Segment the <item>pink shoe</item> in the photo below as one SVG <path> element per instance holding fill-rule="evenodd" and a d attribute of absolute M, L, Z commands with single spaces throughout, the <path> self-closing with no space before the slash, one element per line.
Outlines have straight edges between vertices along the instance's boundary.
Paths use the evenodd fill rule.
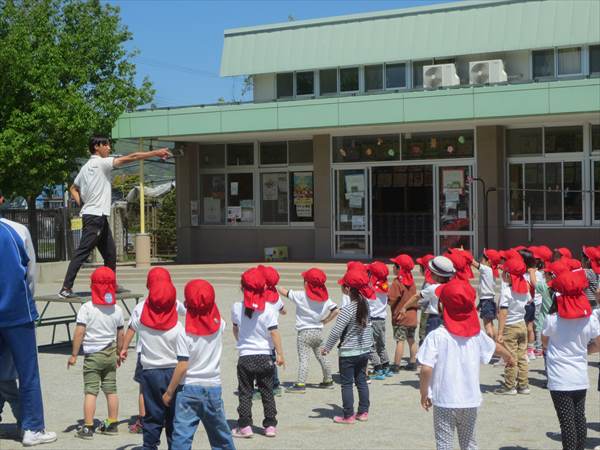
<path fill-rule="evenodd" d="M 356 420 L 363 422 L 369 421 L 368 420 L 368 412 L 363 413 L 355 415 Z"/>
<path fill-rule="evenodd" d="M 247 426 L 243 428 L 236 427 L 236 428 L 232 430 L 232 436 L 238 438 L 252 438 L 253 436 L 253 432 L 251 426 Z"/>
<path fill-rule="evenodd" d="M 335 422 L 333 423 L 344 424 L 354 424 L 355 422 L 355 415 L 353 415 L 345 419 L 343 416 L 334 416 L 333 421 Z"/>
<path fill-rule="evenodd" d="M 543 350 L 539 349 L 535 349 L 537 350 L 534 350 L 534 353 L 536 357 L 543 357 Z"/>
<path fill-rule="evenodd" d="M 272 426 L 270 426 L 265 429 L 265 436 L 268 437 L 276 437 L 276 427 Z"/>

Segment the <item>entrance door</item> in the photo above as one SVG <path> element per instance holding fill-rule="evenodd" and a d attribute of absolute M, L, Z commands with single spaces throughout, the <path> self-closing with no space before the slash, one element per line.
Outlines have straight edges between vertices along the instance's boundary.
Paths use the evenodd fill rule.
<path fill-rule="evenodd" d="M 374 256 L 378 258 L 387 258 L 402 253 L 407 253 L 415 258 L 434 251 L 434 234 L 433 213 L 434 209 L 433 180 L 433 165 L 416 165 L 411 166 L 373 167 L 371 180 L 373 251 Z"/>
<path fill-rule="evenodd" d="M 436 174 L 437 182 L 437 203 L 436 208 L 438 212 L 436 216 L 436 253 L 441 254 L 449 248 L 461 247 L 473 251 L 475 246 L 474 237 L 475 222 L 474 224 L 472 185 L 469 180 L 472 175 L 472 165 L 444 165 L 437 166 Z"/>
<path fill-rule="evenodd" d="M 368 169 L 334 169 L 335 203 L 335 225 L 334 240 L 335 256 L 349 258 L 367 258 L 371 257 L 370 228 L 369 194 Z"/>

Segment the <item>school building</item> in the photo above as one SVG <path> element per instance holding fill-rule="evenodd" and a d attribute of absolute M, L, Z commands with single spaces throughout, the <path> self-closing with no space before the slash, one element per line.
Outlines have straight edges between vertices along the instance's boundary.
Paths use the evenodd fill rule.
<path fill-rule="evenodd" d="M 183 151 L 176 159 L 178 261 L 182 262 L 261 260 L 266 247 L 286 246 L 290 260 L 317 260 L 375 258 L 405 252 L 415 256 L 461 245 L 477 254 L 485 247 L 504 248 L 519 244 L 568 246 L 578 255 L 582 244 L 600 244 L 600 2 L 596 0 L 499 0 L 455 3 L 225 30 L 220 75 L 253 77 L 253 102 L 161 108 L 123 114 L 113 128 L 113 137 L 171 140 Z"/>

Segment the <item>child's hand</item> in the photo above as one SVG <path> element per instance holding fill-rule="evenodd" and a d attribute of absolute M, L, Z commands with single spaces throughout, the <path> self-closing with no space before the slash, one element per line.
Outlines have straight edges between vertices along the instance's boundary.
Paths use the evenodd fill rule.
<path fill-rule="evenodd" d="M 506 367 L 514 367 L 516 364 L 515 358 L 511 355 L 508 359 L 505 359 L 505 363 Z"/>
<path fill-rule="evenodd" d="M 422 408 L 426 410 L 427 412 L 432 406 L 432 402 L 430 398 L 422 395 L 421 397 L 421 401 L 420 401 Z"/>
<path fill-rule="evenodd" d="M 70 367 L 75 365 L 77 361 L 77 356 L 75 355 L 71 355 L 68 360 L 67 365 L 67 369 L 71 368 Z"/>
<path fill-rule="evenodd" d="M 122 362 L 126 361 L 128 355 L 128 351 L 127 348 L 124 348 L 120 353 L 118 359 L 120 360 L 119 364 Z"/>
<path fill-rule="evenodd" d="M 276 357 L 276 365 L 279 366 L 283 366 L 284 369 L 285 367 L 285 361 L 283 355 L 279 354 L 277 354 Z"/>
<path fill-rule="evenodd" d="M 172 400 L 172 394 L 171 394 L 167 391 L 163 394 L 162 399 L 165 406 L 169 407 Z"/>
<path fill-rule="evenodd" d="M 503 344 L 504 342 L 503 335 L 499 334 L 498 334 L 496 338 L 496 342 L 500 344 Z"/>
<path fill-rule="evenodd" d="M 322 356 L 326 356 L 328 353 L 328 351 L 324 348 L 322 348 L 320 352 Z"/>

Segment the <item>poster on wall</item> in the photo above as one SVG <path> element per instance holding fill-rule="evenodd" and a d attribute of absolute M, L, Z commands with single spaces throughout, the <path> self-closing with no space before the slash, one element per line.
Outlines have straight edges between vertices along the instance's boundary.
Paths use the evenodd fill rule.
<path fill-rule="evenodd" d="M 365 192 L 365 176 L 361 173 L 362 174 L 345 175 L 345 181 L 346 193 L 361 192 Z"/>
<path fill-rule="evenodd" d="M 265 201 L 277 201 L 279 194 L 279 174 L 275 173 L 266 173 L 262 175 L 263 190 L 262 188 L 264 202 Z"/>
<path fill-rule="evenodd" d="M 242 217 L 242 208 L 239 206 L 236 206 L 232 207 L 228 207 L 227 210 L 227 219 L 228 223 L 236 223 L 241 221 Z"/>
<path fill-rule="evenodd" d="M 295 172 L 293 175 L 293 201 L 296 212 L 296 216 L 299 218 L 312 218 L 313 214 L 312 210 L 313 208 L 313 172 Z"/>
<path fill-rule="evenodd" d="M 203 201 L 204 223 L 209 224 L 216 224 L 221 223 L 221 200 L 217 198 L 205 197 Z"/>
<path fill-rule="evenodd" d="M 442 169 L 442 185 L 444 190 L 449 189 L 458 189 L 462 191 L 464 188 L 464 169 Z"/>

